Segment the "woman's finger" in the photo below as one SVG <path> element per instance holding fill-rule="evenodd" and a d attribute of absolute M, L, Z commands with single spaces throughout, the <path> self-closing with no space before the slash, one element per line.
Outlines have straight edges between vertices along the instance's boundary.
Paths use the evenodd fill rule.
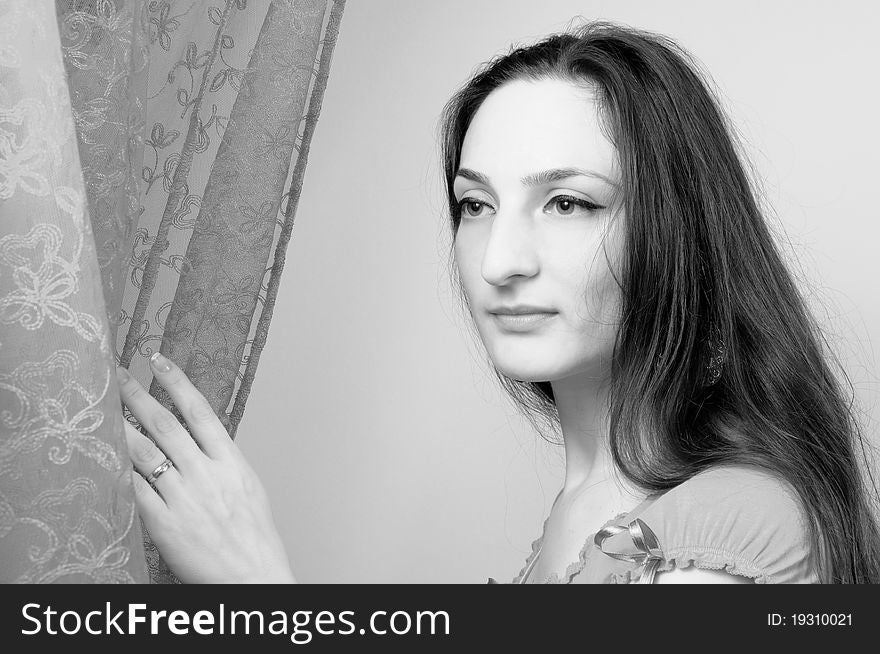
<path fill-rule="evenodd" d="M 135 472 L 132 479 L 137 507 L 141 517 L 145 522 L 147 529 L 150 533 L 156 533 L 155 528 L 159 521 L 165 518 L 169 510 L 163 499 L 151 485 L 149 485 L 143 477 Z"/>
<path fill-rule="evenodd" d="M 227 453 L 232 442 L 225 428 L 205 398 L 176 364 L 157 351 L 149 360 L 156 379 L 168 393 L 189 427 L 192 435 L 204 452 L 211 458 L 219 458 Z"/>
<path fill-rule="evenodd" d="M 144 476 L 149 478 L 168 458 L 153 441 L 141 433 L 125 420 L 125 434 L 130 457 L 136 470 Z M 165 498 L 173 491 L 174 485 L 180 483 L 180 474 L 173 465 L 157 476 L 154 483 Z"/>
<path fill-rule="evenodd" d="M 202 455 L 197 445 L 171 412 L 166 409 L 153 397 L 123 368 L 117 368 L 121 399 L 138 421 L 153 437 L 161 450 L 178 466 L 185 471 L 188 464 L 192 464 Z"/>

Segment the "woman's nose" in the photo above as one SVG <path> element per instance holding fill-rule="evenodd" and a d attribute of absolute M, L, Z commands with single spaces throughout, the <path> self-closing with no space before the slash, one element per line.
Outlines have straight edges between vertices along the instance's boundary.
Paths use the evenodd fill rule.
<path fill-rule="evenodd" d="M 535 246 L 535 236 L 526 217 L 498 212 L 493 218 L 483 257 L 481 272 L 485 281 L 495 286 L 503 286 L 518 278 L 527 278 L 536 275 L 539 269 L 537 252 Z"/>

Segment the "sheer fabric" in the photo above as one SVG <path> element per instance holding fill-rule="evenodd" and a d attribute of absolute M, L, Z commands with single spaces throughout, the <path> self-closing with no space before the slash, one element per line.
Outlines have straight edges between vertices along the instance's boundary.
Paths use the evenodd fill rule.
<path fill-rule="evenodd" d="M 344 5 L 341 0 L 226 0 L 182 2 L 127 0 L 0 2 L 0 582 L 175 581 L 147 537 L 143 541 L 133 501 L 114 366 L 123 365 L 167 407 L 171 403 L 151 379 L 147 359 L 158 348 L 182 366 L 234 436 L 267 334 L 304 173 Z"/>

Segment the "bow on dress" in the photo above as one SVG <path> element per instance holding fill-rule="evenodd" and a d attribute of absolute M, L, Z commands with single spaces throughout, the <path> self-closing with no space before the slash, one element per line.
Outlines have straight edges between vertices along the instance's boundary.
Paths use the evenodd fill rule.
<path fill-rule="evenodd" d="M 634 519 L 627 527 L 617 525 L 606 527 L 598 531 L 594 537 L 594 543 L 599 550 L 612 558 L 633 563 L 642 568 L 638 583 L 643 584 L 652 584 L 659 565 L 665 560 L 657 537 L 647 524 L 640 519 Z M 624 532 L 628 532 L 638 552 L 630 554 L 605 551 L 602 546 L 606 539 Z"/>

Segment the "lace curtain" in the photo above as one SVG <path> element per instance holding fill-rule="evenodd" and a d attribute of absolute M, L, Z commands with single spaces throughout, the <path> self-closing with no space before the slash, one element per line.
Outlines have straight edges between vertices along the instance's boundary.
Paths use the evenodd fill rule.
<path fill-rule="evenodd" d="M 267 334 L 306 165 L 345 0 L 57 0 L 0 0 L 0 582 L 176 582 L 141 527 L 133 501 L 132 472 L 124 442 L 121 411 L 114 367 L 121 364 L 170 409 L 170 401 L 152 381 L 147 360 L 157 348 L 177 362 L 201 390 L 234 437 Z"/>

